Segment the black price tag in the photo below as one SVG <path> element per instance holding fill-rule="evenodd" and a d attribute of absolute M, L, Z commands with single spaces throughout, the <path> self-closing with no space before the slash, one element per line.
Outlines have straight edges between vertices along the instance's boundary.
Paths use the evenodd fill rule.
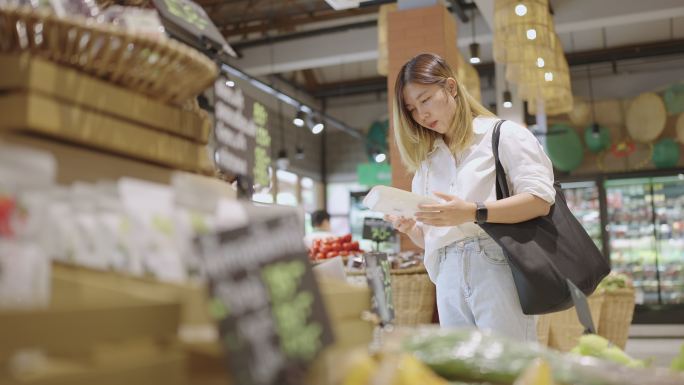
<path fill-rule="evenodd" d="M 390 223 L 379 218 L 366 217 L 368 218 L 364 218 L 362 236 L 363 239 L 367 239 L 376 242 L 386 242 L 394 240 L 395 236 L 395 231 Z"/>
<path fill-rule="evenodd" d="M 243 94 L 242 90 L 234 86 L 230 87 L 226 85 L 227 78 L 220 77 L 215 83 L 214 87 L 215 95 L 215 102 L 214 106 L 215 120 L 214 134 L 217 144 L 214 156 L 214 160 L 218 168 L 224 173 L 231 176 L 246 176 L 257 185 L 264 187 L 270 185 L 270 177 L 268 173 L 268 167 L 271 162 L 270 151 L 271 139 L 267 128 L 268 118 L 268 112 L 262 104 Z"/>
<path fill-rule="evenodd" d="M 391 281 L 390 268 L 390 264 L 386 253 L 374 252 L 364 254 L 365 264 L 365 269 L 368 285 L 372 292 L 372 306 L 373 310 L 379 317 L 383 325 L 391 324 L 395 318 Z"/>
<path fill-rule="evenodd" d="M 202 51 L 206 51 L 208 46 L 217 51 L 222 51 L 233 57 L 238 57 L 201 6 L 190 0 L 153 0 L 154 5 L 158 10 L 165 28 L 170 35 Z"/>
<path fill-rule="evenodd" d="M 209 280 L 211 297 L 209 309 L 218 322 L 221 340 L 232 376 L 236 383 L 249 385 L 300 384 L 308 365 L 324 347 L 333 342 L 331 327 L 315 280 L 302 243 L 302 227 L 296 213 L 276 218 L 258 221 L 243 228 L 200 237 L 198 241 L 198 248 L 204 270 Z"/>

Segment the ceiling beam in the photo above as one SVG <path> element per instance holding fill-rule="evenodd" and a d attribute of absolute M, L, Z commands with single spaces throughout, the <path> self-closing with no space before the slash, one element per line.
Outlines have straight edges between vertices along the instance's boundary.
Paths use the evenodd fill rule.
<path fill-rule="evenodd" d="M 269 31 L 280 30 L 287 30 L 297 26 L 319 22 L 335 20 L 360 16 L 377 13 L 379 7 L 369 7 L 340 11 L 328 10 L 284 17 L 272 21 L 266 20 L 254 20 L 251 25 L 249 21 L 238 24 L 231 24 L 228 22 L 218 22 L 217 24 L 220 30 L 226 38 L 237 36 L 241 36 L 252 33 L 265 33 Z"/>
<path fill-rule="evenodd" d="M 673 55 L 684 55 L 684 39 L 624 46 L 612 48 L 585 51 L 565 54 L 570 66 L 579 66 L 600 63 L 607 63 L 615 61 Z M 312 97 L 323 98 L 383 92 L 387 89 L 387 77 L 377 77 L 369 78 L 346 82 L 338 82 L 321 84 L 316 92 L 311 92 Z M 494 62 L 490 62 L 475 65 L 480 77 L 494 76 Z"/>

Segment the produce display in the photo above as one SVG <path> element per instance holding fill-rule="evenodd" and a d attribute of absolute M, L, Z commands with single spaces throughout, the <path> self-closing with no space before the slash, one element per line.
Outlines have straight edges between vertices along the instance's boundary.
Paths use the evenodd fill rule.
<path fill-rule="evenodd" d="M 634 288 L 631 280 L 626 274 L 612 272 L 601 281 L 597 287 L 598 292 L 602 291 L 613 292 L 619 289 Z"/>
<path fill-rule="evenodd" d="M 312 246 L 309 250 L 309 258 L 313 261 L 318 261 L 333 258 L 338 256 L 347 257 L 351 256 L 362 255 L 364 251 L 360 249 L 358 241 L 353 241 L 351 233 L 340 237 L 332 237 L 321 239 L 315 239 L 312 244 Z"/>
<path fill-rule="evenodd" d="M 403 340 L 403 349 L 413 355 L 441 376 L 450 381 L 492 382 L 498 384 L 513 384 L 536 359 L 542 359 L 547 362 L 552 371 L 554 380 L 560 384 L 573 385 L 638 385 L 648 384 L 671 385 L 684 383 L 684 377 L 666 369 L 642 368 L 629 367 L 594 358 L 562 353 L 549 350 L 538 345 L 514 341 L 485 332 L 467 329 L 452 329 L 422 328 L 411 332 L 409 336 Z"/>
<path fill-rule="evenodd" d="M 630 367 L 638 368 L 647 366 L 645 361 L 633 359 L 618 347 L 613 345 L 605 338 L 601 336 L 593 334 L 589 334 L 581 337 L 577 346 L 570 351 L 570 352 L 584 356 L 590 356 L 602 359 Z"/>

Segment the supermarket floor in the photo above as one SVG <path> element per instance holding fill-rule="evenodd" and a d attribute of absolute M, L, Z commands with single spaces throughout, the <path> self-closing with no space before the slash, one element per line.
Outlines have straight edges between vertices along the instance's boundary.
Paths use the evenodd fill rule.
<path fill-rule="evenodd" d="M 631 356 L 638 359 L 653 359 L 653 363 L 657 366 L 666 367 L 668 368 L 673 358 L 679 354 L 680 348 L 684 343 L 684 325 L 632 325 L 630 329 L 630 337 L 626 346 L 626 352 Z"/>

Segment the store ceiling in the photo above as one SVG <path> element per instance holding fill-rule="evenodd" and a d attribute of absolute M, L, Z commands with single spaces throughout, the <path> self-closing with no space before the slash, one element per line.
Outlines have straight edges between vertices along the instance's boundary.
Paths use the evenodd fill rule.
<path fill-rule="evenodd" d="M 316 97 L 381 91 L 387 81 L 376 72 L 377 48 L 377 5 L 335 12 L 324 0 L 199 0 L 241 56 L 234 64 L 254 76 L 275 75 Z M 621 60 L 643 59 L 646 65 L 664 55 L 684 55 L 684 1 L 680 0 L 551 0 L 556 28 L 571 65 L 616 62 L 619 69 Z M 490 75 L 492 71 L 491 47 L 492 35 L 490 27 L 494 0 L 473 0 L 479 10 L 475 18 L 476 33 L 475 38 L 482 46 L 483 64 L 478 66 L 481 75 Z M 456 19 L 460 29 L 457 43 L 465 55 L 468 44 L 472 42 L 471 25 Z M 453 5 L 469 5 L 464 1 L 448 1 Z"/>

